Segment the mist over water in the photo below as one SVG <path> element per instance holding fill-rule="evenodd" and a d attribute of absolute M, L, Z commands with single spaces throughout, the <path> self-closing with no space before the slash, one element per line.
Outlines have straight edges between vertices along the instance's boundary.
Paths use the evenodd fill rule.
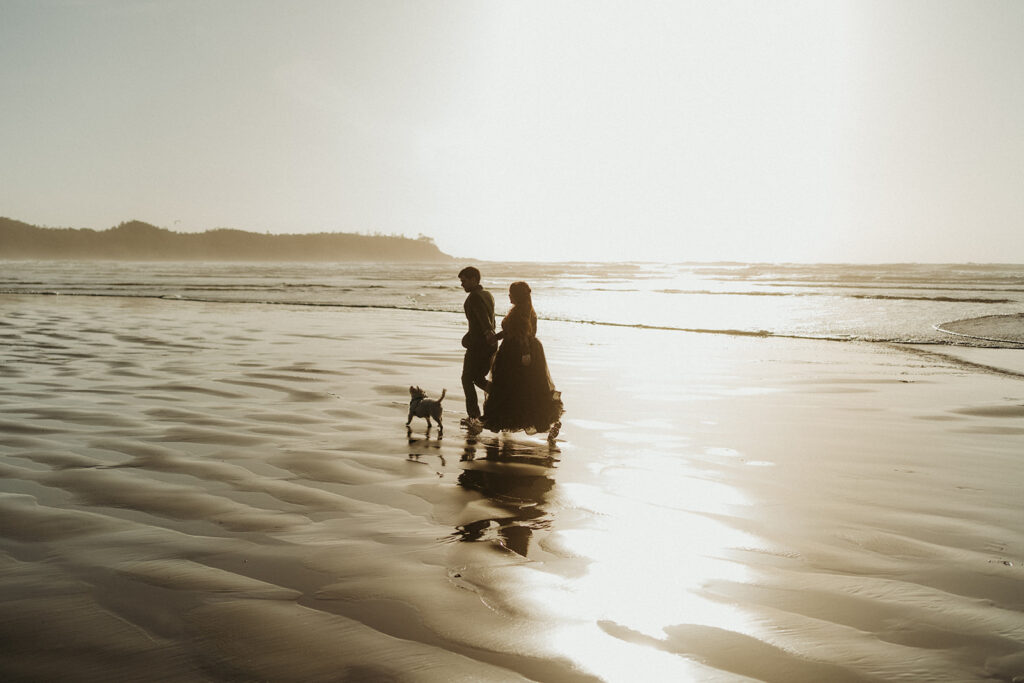
<path fill-rule="evenodd" d="M 537 312 L 543 319 L 610 325 L 666 328 L 709 333 L 821 338 L 868 341 L 1023 347 L 1021 334 L 1006 336 L 1006 325 L 992 333 L 958 337 L 936 329 L 939 324 L 985 317 L 1012 316 L 1024 312 L 1024 265 L 874 265 L 730 264 L 482 263 L 484 283 L 495 294 L 499 315 L 508 310 L 507 287 L 514 280 L 527 280 L 534 289 Z M 5 262 L 0 282 L 0 292 L 26 294 L 152 297 L 188 300 L 408 309 L 461 314 L 463 295 L 456 276 L 459 264 L 132 263 L 118 262 Z"/>

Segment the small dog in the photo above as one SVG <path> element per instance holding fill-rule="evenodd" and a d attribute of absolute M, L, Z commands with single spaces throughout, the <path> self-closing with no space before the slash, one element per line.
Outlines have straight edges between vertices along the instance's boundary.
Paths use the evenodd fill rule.
<path fill-rule="evenodd" d="M 410 407 L 406 426 L 409 427 L 413 417 L 422 417 L 426 419 L 428 432 L 432 424 L 431 416 L 438 422 L 439 434 L 443 433 L 442 414 L 442 407 L 441 402 L 444 398 L 446 394 L 446 389 L 443 389 L 440 397 L 436 400 L 427 398 L 426 393 L 417 386 L 410 386 L 409 390 L 411 395 Z"/>

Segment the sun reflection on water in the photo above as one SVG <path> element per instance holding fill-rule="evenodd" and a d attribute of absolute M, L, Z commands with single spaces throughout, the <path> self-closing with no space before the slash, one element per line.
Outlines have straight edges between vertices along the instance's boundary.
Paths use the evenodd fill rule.
<path fill-rule="evenodd" d="M 585 564 L 586 570 L 545 596 L 546 609 L 559 617 L 551 639 L 556 648 L 606 680 L 709 680 L 709 671 L 690 659 L 673 655 L 667 659 L 658 648 L 667 641 L 666 628 L 682 624 L 706 626 L 750 634 L 755 626 L 746 612 L 709 596 L 704 588 L 713 581 L 750 582 L 749 569 L 726 558 L 728 549 L 758 544 L 757 539 L 716 519 L 714 513 L 725 514 L 729 507 L 745 503 L 738 491 L 707 480 L 660 476 L 624 467 L 613 467 L 599 473 L 608 485 L 604 490 L 590 485 L 560 485 L 560 503 L 592 512 L 586 525 L 556 531 L 545 540 L 546 546 L 558 555 L 572 557 Z M 601 634 L 587 629 L 598 624 Z"/>
<path fill-rule="evenodd" d="M 558 459 L 543 447 L 495 439 L 468 442 L 458 486 L 484 494 L 495 513 L 457 527 L 453 535 L 459 540 L 488 542 L 525 560 L 489 570 L 485 600 L 498 611 L 530 622 L 548 654 L 568 657 L 584 670 L 607 680 L 711 680 L 722 673 L 669 650 L 666 629 L 681 625 L 704 626 L 747 634 L 758 632 L 750 614 L 714 597 L 707 587 L 714 582 L 753 582 L 748 566 L 729 559 L 731 549 L 760 546 L 760 539 L 729 524 L 729 519 L 751 503 L 740 491 L 717 480 L 705 457 L 694 460 L 654 447 L 632 451 L 630 457 L 591 462 L 586 474 L 558 482 Z"/>
<path fill-rule="evenodd" d="M 616 474 L 623 495 L 611 495 L 587 486 L 568 486 L 562 491 L 563 501 L 597 512 L 586 528 L 557 530 L 547 542 L 560 553 L 587 560 L 587 573 L 574 581 L 559 612 L 566 614 L 575 613 L 581 619 L 609 621 L 657 638 L 665 627 L 682 623 L 711 625 L 734 630 L 741 627 L 740 616 L 730 608 L 701 596 L 701 588 L 711 580 L 747 581 L 746 568 L 723 558 L 728 548 L 756 545 L 756 539 L 701 512 L 688 512 L 668 498 L 673 487 L 667 484 L 659 490 L 645 489 L 648 495 L 646 502 L 633 497 L 642 483 L 621 472 Z M 707 511 L 734 503 L 739 496 L 727 487 L 703 481 L 707 489 L 698 501 L 700 485 L 675 493 L 691 497 L 680 503 Z"/>

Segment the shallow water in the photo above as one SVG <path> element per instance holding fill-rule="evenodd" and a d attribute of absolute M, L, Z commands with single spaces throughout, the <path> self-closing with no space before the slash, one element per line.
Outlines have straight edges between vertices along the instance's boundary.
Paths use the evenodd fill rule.
<path fill-rule="evenodd" d="M 545 319 L 609 325 L 648 326 L 722 334 L 743 334 L 1024 348 L 1022 323 L 1013 323 L 1009 335 L 998 319 L 957 335 L 935 329 L 945 323 L 992 316 L 1011 316 L 1024 312 L 1024 266 L 993 265 L 592 264 L 482 263 L 485 284 L 496 294 L 499 312 L 507 311 L 507 284 L 519 279 L 531 282 L 539 315 Z M 78 295 L 163 297 L 211 301 L 260 302 L 461 312 L 462 296 L 455 274 L 461 266 L 452 264 L 334 264 L 58 262 L 8 262 L 3 263 L 0 292 Z"/>

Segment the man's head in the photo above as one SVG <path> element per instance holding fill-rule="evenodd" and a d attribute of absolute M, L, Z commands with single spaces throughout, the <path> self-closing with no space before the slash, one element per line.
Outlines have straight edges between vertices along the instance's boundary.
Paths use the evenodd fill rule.
<path fill-rule="evenodd" d="M 468 292 L 474 287 L 480 284 L 481 274 L 477 267 L 469 266 L 460 271 L 458 276 L 464 290 Z"/>

